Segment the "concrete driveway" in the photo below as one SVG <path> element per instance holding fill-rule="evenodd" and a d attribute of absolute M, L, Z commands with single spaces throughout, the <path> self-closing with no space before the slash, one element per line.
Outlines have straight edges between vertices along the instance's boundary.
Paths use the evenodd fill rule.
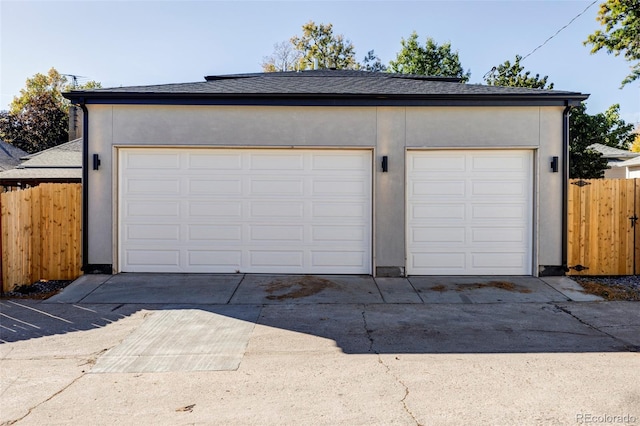
<path fill-rule="evenodd" d="M 375 279 L 364 276 L 317 276 L 118 274 L 83 276 L 62 293 L 46 301 L 0 300 L 0 365 L 1 369 L 0 424 L 385 424 L 574 424 L 599 423 L 640 424 L 640 305 L 633 302 L 603 302 L 581 292 L 577 284 L 567 278 L 496 277 L 419 277 L 404 279 Z"/>

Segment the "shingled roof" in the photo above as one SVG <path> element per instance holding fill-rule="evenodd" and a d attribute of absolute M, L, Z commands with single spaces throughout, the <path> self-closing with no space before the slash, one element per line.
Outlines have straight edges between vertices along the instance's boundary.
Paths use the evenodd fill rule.
<path fill-rule="evenodd" d="M 21 157 L 24 161 L 15 168 L 0 172 L 0 184 L 10 184 L 15 181 L 29 181 L 33 180 L 42 181 L 66 181 L 75 180 L 80 181 L 82 173 L 82 139 L 77 139 L 30 155 L 26 153 Z"/>
<path fill-rule="evenodd" d="M 602 158 L 611 158 L 615 159 L 630 158 L 634 158 L 640 156 L 640 153 L 634 152 L 628 150 L 624 150 L 613 147 L 598 143 L 595 143 L 588 146 L 587 148 L 592 149 L 602 154 Z"/>
<path fill-rule="evenodd" d="M 10 144 L 1 140 L 0 141 L 0 171 L 10 170 L 19 165 L 22 157 L 28 155 L 25 151 Z"/>
<path fill-rule="evenodd" d="M 309 104 L 340 105 L 449 105 L 485 103 L 494 104 L 563 105 L 582 101 L 589 96 L 578 92 L 466 84 L 462 83 L 455 78 L 345 70 L 314 70 L 310 71 L 207 76 L 203 82 L 98 89 L 65 93 L 66 97 L 77 103 L 178 103 L 201 104 L 266 104 L 305 105 Z"/>

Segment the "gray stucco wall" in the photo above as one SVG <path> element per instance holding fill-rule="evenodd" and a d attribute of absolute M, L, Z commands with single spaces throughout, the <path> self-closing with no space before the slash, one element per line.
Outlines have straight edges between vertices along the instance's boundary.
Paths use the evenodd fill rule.
<path fill-rule="evenodd" d="M 534 255 L 537 260 L 533 270 L 538 272 L 538 265 L 561 265 L 561 233 L 562 173 L 550 173 L 549 163 L 552 156 L 562 157 L 562 107 L 257 107 L 106 105 L 89 105 L 89 156 L 99 153 L 102 163 L 100 171 L 89 170 L 88 264 L 114 264 L 116 260 L 115 222 L 117 205 L 111 200 L 116 200 L 117 147 L 133 146 L 290 147 L 361 147 L 374 149 L 374 265 L 380 268 L 388 267 L 403 270 L 405 263 L 405 158 L 407 148 L 523 148 L 535 150 L 535 219 Z M 386 155 L 389 160 L 389 173 L 382 173 L 379 160 Z"/>

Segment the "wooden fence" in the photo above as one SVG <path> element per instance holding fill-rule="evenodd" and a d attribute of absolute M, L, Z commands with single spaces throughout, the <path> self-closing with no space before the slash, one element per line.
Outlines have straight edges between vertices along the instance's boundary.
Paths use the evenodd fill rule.
<path fill-rule="evenodd" d="M 568 266 L 570 275 L 632 275 L 640 273 L 640 199 L 640 179 L 597 179 L 587 180 L 571 179 L 568 194 Z"/>
<path fill-rule="evenodd" d="M 31 284 L 39 280 L 68 280 L 77 278 L 81 273 L 81 184 L 74 184 L 47 183 L 32 188 L 0 194 L 0 245 L 2 249 L 2 292 L 9 291 L 18 285 Z"/>

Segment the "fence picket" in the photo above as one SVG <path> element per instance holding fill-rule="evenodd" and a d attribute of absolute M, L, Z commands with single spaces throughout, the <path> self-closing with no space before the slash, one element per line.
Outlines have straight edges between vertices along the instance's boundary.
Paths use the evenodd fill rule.
<path fill-rule="evenodd" d="M 2 292 L 9 291 L 18 285 L 31 284 L 39 279 L 54 280 L 76 279 L 81 273 L 81 247 L 79 243 L 81 218 L 81 184 L 57 184 L 49 183 L 27 189 L 9 192 L 0 194 L 2 266 Z"/>
<path fill-rule="evenodd" d="M 634 242 L 634 234 L 640 235 L 637 228 L 633 229 L 629 218 L 638 212 L 640 205 L 637 188 L 639 179 L 596 179 L 588 180 L 570 179 L 568 202 L 568 263 L 570 275 L 633 275 L 639 269 L 633 265 L 640 260 L 640 250 Z"/>

